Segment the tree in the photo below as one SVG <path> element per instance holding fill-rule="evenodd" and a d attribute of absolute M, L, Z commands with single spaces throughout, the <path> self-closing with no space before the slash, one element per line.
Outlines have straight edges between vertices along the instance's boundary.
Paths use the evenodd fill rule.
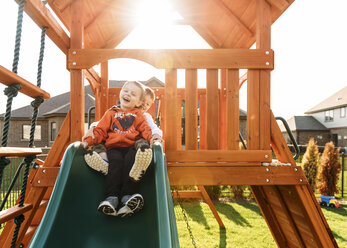
<path fill-rule="evenodd" d="M 302 168 L 303 166 L 304 173 L 313 191 L 314 192 L 315 192 L 316 186 L 318 167 L 319 161 L 319 153 L 317 145 L 314 139 L 312 137 L 308 142 L 306 151 L 303 157 L 302 164 Z"/>
<path fill-rule="evenodd" d="M 320 182 L 318 185 L 318 190 L 321 195 L 328 196 L 334 196 L 335 193 L 338 193 L 337 183 L 338 179 L 339 172 L 341 171 L 341 164 L 339 161 L 339 150 L 338 148 L 335 152 L 335 148 L 333 142 L 328 142 L 330 143 L 326 143 L 320 162 L 321 172 L 320 170 L 319 176 Z"/>

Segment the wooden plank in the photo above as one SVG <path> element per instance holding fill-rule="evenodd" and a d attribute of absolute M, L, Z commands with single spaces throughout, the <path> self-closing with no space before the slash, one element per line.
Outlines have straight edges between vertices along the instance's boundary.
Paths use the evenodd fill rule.
<path fill-rule="evenodd" d="M 165 79 L 165 128 L 164 126 L 165 132 L 165 141 L 166 143 L 165 148 L 168 150 L 177 150 L 177 112 L 176 114 L 177 108 L 177 70 L 166 70 Z"/>
<path fill-rule="evenodd" d="M 173 198 L 183 198 L 181 199 L 186 198 L 196 199 L 200 199 L 202 198 L 202 194 L 201 191 L 194 190 L 194 191 L 191 190 L 187 191 L 189 190 L 186 190 L 182 191 L 178 191 L 178 194 L 176 191 L 172 191 L 171 193 Z"/>
<path fill-rule="evenodd" d="M 226 137 L 227 141 L 227 149 L 239 150 L 239 70 L 229 69 L 226 76 L 226 97 L 227 107 L 226 111 L 227 127 L 227 133 Z"/>
<path fill-rule="evenodd" d="M 197 133 L 198 124 L 197 119 L 198 121 L 197 108 L 198 110 L 197 103 L 198 96 L 197 91 L 197 69 L 188 69 L 185 73 L 185 88 L 186 86 L 185 95 L 185 150 L 196 150 L 198 146 Z"/>
<path fill-rule="evenodd" d="M 17 205 L 5 210 L 2 210 L 0 213 L 0 224 L 4 223 L 13 219 L 18 216 L 27 212 L 33 208 L 33 205 L 31 204 L 24 204 L 24 205 L 20 207 L 21 206 Z"/>
<path fill-rule="evenodd" d="M 319 240 L 316 240 L 324 247 L 338 247 L 338 246 L 331 230 L 324 216 L 320 207 L 317 202 L 311 189 L 309 184 L 305 184 L 307 185 L 296 186 L 297 193 L 307 214 L 309 218 L 312 223 L 312 228 L 314 229 Z"/>
<path fill-rule="evenodd" d="M 207 131 L 207 121 L 206 112 L 207 107 L 206 100 L 206 95 L 200 95 L 199 98 L 199 140 L 199 149 L 202 150 L 207 149 L 207 139 L 206 135 Z"/>
<path fill-rule="evenodd" d="M 50 98 L 50 94 L 46 92 L 37 86 L 33 84 L 19 76 L 15 73 L 9 70 L 2 66 L 0 66 L 0 82 L 5 85 L 9 86 L 13 84 L 18 83 L 21 85 L 21 89 L 18 91 L 30 97 L 35 98 L 40 96 L 46 99 Z"/>
<path fill-rule="evenodd" d="M 266 0 L 267 2 L 281 11 L 282 11 L 289 7 L 290 4 L 289 4 L 287 0 Z"/>
<path fill-rule="evenodd" d="M 42 152 L 41 148 L 32 148 L 14 147 L 0 147 L 0 156 L 4 156 L 19 157 L 25 157 L 31 155 L 35 155 L 42 154 Z"/>
<path fill-rule="evenodd" d="M 108 66 L 108 61 L 101 63 L 101 76 L 100 80 L 101 84 L 100 94 L 100 98 L 98 103 L 100 104 L 98 116 L 101 118 L 107 110 L 109 105 L 108 100 L 109 82 L 109 76 L 108 78 L 109 73 Z"/>
<path fill-rule="evenodd" d="M 71 121 L 70 138 L 72 142 L 81 140 L 84 133 L 84 119 L 85 115 L 84 100 L 84 78 L 83 73 L 81 69 L 71 69 L 70 72 L 71 87 L 70 88 L 70 97 Z M 80 49 L 83 48 L 84 36 L 83 11 L 83 7 L 82 0 L 78 0 L 71 3 L 71 33 L 70 46 L 72 49 L 76 48 Z"/>
<path fill-rule="evenodd" d="M 270 49 L 186 49 L 81 49 L 73 48 L 69 50 L 67 61 L 67 65 L 68 69 L 86 69 L 107 60 L 118 58 L 128 58 L 140 60 L 150 64 L 159 69 L 180 69 L 217 69 L 221 68 L 248 69 L 274 69 L 274 52 Z"/>
<path fill-rule="evenodd" d="M 49 167 L 45 166 L 47 167 L 40 167 L 36 170 L 38 170 L 32 182 L 32 185 L 35 187 L 53 187 L 55 183 L 56 179 L 60 169 L 60 167 Z"/>
<path fill-rule="evenodd" d="M 259 143 L 260 132 L 259 127 L 260 123 L 259 98 L 259 87 L 260 89 L 259 80 L 259 70 L 249 70 L 248 73 L 247 97 L 247 143 L 248 149 L 259 149 L 260 144 Z"/>
<path fill-rule="evenodd" d="M 246 167 L 239 168 L 241 167 L 225 166 L 208 166 L 210 167 L 202 166 L 199 167 L 195 166 L 171 166 L 169 163 L 168 168 L 168 174 L 171 185 L 250 185 L 254 186 L 259 185 L 263 186 L 266 185 L 294 185 L 305 184 L 305 181 L 301 182 L 300 178 L 292 168 L 288 167 L 275 167 L 268 171 L 266 167 L 258 166 Z"/>
<path fill-rule="evenodd" d="M 237 24 L 244 33 L 250 37 L 254 36 L 253 35 L 253 32 L 237 17 L 229 7 L 229 6 L 224 3 L 224 1 L 220 0 L 219 0 L 212 1 L 219 6 L 233 22 Z"/>
<path fill-rule="evenodd" d="M 207 69 L 206 72 L 207 73 L 206 78 L 206 106 L 207 114 L 206 118 L 207 120 L 206 124 L 207 134 L 206 132 L 207 140 L 207 149 L 218 149 L 219 145 L 219 134 L 218 130 L 219 124 L 219 104 L 218 98 L 219 100 L 218 79 L 218 69 Z"/>
<path fill-rule="evenodd" d="M 227 148 L 227 139 L 226 141 L 227 133 L 227 120 L 226 113 L 227 104 L 226 100 L 227 86 L 226 87 L 227 81 L 226 83 L 227 77 L 227 69 L 220 69 L 220 76 L 219 97 L 219 125 L 218 130 L 219 140 L 219 149 L 226 150 Z"/>
<path fill-rule="evenodd" d="M 220 228 L 225 229 L 225 226 L 220 217 L 207 192 L 204 186 L 200 185 L 198 186 L 200 190 L 203 197 L 203 198 L 208 205 L 210 209 L 218 223 L 220 227 Z"/>
<path fill-rule="evenodd" d="M 299 245 L 299 247 L 305 247 L 305 244 L 301 235 L 297 227 L 293 217 L 290 212 L 286 203 L 282 195 L 281 196 L 281 191 L 275 186 L 273 187 L 271 187 L 273 193 L 276 198 L 278 203 L 281 207 L 282 208 L 282 212 L 285 216 L 287 221 L 288 221 L 289 225 L 288 225 L 293 233 Z M 264 191 L 266 195 L 269 192 L 265 189 L 271 189 L 268 187 L 264 187 Z"/>
<path fill-rule="evenodd" d="M 265 197 L 265 194 L 263 190 L 263 187 L 257 186 L 251 186 L 252 193 L 256 196 L 255 198 L 267 224 L 273 236 L 278 247 L 287 247 L 288 244 L 286 238 L 285 239 L 285 234 L 280 225 L 273 210 L 268 203 Z"/>
<path fill-rule="evenodd" d="M 260 85 L 259 90 L 259 104 L 258 106 L 261 113 L 260 118 L 260 139 L 259 144 L 261 149 L 268 149 L 270 146 L 270 70 L 261 70 L 259 76 Z M 271 15 L 271 7 L 266 0 L 257 0 L 256 5 L 257 5 L 256 38 L 256 45 L 257 49 L 271 49 L 271 22 L 272 24 Z"/>
<path fill-rule="evenodd" d="M 83 70 L 84 75 L 86 79 L 87 79 L 89 83 L 93 93 L 96 94 L 96 88 L 97 90 L 100 86 L 100 77 L 95 77 L 95 74 L 94 74 L 90 72 L 95 71 L 92 69 L 85 69 L 87 70 Z M 98 76 L 97 73 L 96 76 Z"/>
<path fill-rule="evenodd" d="M 268 162 L 272 160 L 271 156 L 272 154 L 271 150 L 201 150 L 179 151 L 172 151 L 170 150 L 165 153 L 168 162 L 188 162 L 192 161 L 192 162 L 196 161 L 209 162 L 213 161 L 213 162 L 217 161 L 222 162 Z"/>
<path fill-rule="evenodd" d="M 70 41 L 69 37 L 62 27 L 60 25 L 53 16 L 48 9 L 41 0 L 26 0 L 24 7 L 25 12 L 29 15 L 34 22 L 41 28 L 45 26 L 47 28 L 46 33 L 49 38 L 55 43 L 57 47 L 63 51 L 66 54 L 70 45 L 69 43 Z"/>

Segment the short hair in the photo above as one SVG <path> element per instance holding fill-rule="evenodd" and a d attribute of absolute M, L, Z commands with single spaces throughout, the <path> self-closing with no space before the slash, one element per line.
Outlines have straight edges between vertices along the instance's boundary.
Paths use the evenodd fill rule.
<path fill-rule="evenodd" d="M 153 89 L 147 86 L 145 86 L 145 95 L 149 95 L 154 101 L 155 98 L 155 93 Z"/>
<path fill-rule="evenodd" d="M 127 85 L 133 83 L 131 84 L 135 84 L 139 89 L 140 87 L 141 91 L 140 99 L 143 103 L 145 99 L 145 87 L 141 82 L 135 81 L 127 81 L 127 83 L 126 81 L 122 87 L 122 89 Z"/>

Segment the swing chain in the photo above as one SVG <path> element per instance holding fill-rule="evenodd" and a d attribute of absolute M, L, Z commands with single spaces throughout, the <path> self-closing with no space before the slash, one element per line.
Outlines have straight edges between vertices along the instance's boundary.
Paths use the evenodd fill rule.
<path fill-rule="evenodd" d="M 175 191 L 178 199 L 178 202 L 182 211 L 182 214 L 187 227 L 188 232 L 192 242 L 194 248 L 197 248 L 195 240 L 190 226 L 189 223 L 186 213 L 185 209 L 184 209 L 182 204 L 182 200 L 179 194 L 177 187 L 175 187 Z"/>

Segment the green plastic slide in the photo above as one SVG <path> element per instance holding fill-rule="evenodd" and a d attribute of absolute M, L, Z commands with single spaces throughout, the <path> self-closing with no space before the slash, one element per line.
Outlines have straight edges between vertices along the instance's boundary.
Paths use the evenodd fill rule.
<path fill-rule="evenodd" d="M 84 160 L 82 149 L 77 142 L 70 145 L 65 153 L 60 171 L 46 211 L 40 224 L 31 241 L 29 247 L 34 248 L 46 247 L 51 248 L 77 248 L 81 247 L 86 248 L 111 247 L 120 248 L 137 247 L 146 248 L 159 248 L 179 247 L 175 216 L 166 169 L 166 160 L 160 145 L 153 145 L 154 158 L 152 163 L 141 181 L 141 190 L 145 203 L 144 208 L 133 216 L 126 218 L 107 216 L 97 211 L 97 207 L 104 198 L 105 179 L 103 175 L 88 167 Z"/>

